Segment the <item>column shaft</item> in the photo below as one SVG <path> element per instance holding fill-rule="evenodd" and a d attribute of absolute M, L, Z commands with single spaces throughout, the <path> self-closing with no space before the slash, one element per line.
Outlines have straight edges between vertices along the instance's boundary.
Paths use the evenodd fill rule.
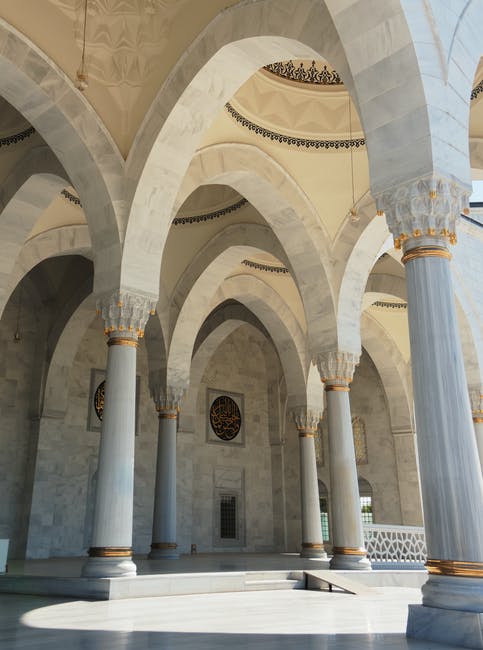
<path fill-rule="evenodd" d="M 353 439 L 349 395 L 349 390 L 347 386 L 327 384 L 326 388 L 329 437 L 329 453 L 332 517 L 333 556 L 330 566 L 335 569 L 369 569 L 370 565 L 364 547 L 357 473 Z"/>
<path fill-rule="evenodd" d="M 136 567 L 132 560 L 133 494 L 134 470 L 135 422 L 136 382 L 136 340 L 118 335 L 110 338 L 107 364 L 105 396 L 97 476 L 97 487 L 94 516 L 93 537 L 89 553 L 90 557 L 83 570 L 83 575 L 100 577 L 136 574 Z"/>
<path fill-rule="evenodd" d="M 410 338 L 418 451 L 428 558 L 429 580 L 423 588 L 423 604 L 435 607 L 483 612 L 483 483 L 469 401 L 461 346 L 458 331 L 448 251 L 442 246 L 420 246 L 405 253 Z"/>
<path fill-rule="evenodd" d="M 481 418 L 474 418 L 474 423 L 475 433 L 477 445 L 479 455 L 480 465 L 483 472 L 483 417 Z"/>
<path fill-rule="evenodd" d="M 307 430 L 299 430 L 300 468 L 301 499 L 302 517 L 302 557 L 326 557 L 323 542 L 321 524 L 316 459 L 314 439 L 315 432 Z"/>
<path fill-rule="evenodd" d="M 153 540 L 149 557 L 153 559 L 162 558 L 178 559 L 179 555 L 177 551 L 176 536 L 176 444 L 177 422 L 177 410 L 160 410 L 159 417 L 158 452 L 157 459 L 155 497 L 153 523 Z"/>

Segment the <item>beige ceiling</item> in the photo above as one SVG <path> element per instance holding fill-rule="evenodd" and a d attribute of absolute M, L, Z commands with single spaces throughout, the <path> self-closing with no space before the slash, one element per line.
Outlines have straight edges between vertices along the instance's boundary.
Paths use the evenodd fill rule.
<path fill-rule="evenodd" d="M 109 130 L 125 157 L 142 119 L 169 72 L 186 48 L 202 30 L 223 8 L 236 4 L 236 0 L 88 0 L 86 40 L 86 60 L 89 77 L 89 86 L 85 94 Z M 73 80 L 80 65 L 84 19 L 84 0 L 1 0 L 0 15 L 37 45 Z"/>

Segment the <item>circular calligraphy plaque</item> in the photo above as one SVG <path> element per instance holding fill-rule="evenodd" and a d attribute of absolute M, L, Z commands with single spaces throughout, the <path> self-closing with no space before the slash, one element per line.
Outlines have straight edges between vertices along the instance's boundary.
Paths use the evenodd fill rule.
<path fill-rule="evenodd" d="M 105 393 L 105 380 L 100 383 L 95 392 L 94 397 L 94 408 L 97 416 L 102 422 L 104 405 Z"/>
<path fill-rule="evenodd" d="M 233 440 L 239 433 L 241 426 L 241 415 L 239 407 L 233 399 L 227 396 L 220 396 L 214 400 L 210 408 L 210 420 L 211 426 L 216 435 L 222 440 L 227 441 Z"/>

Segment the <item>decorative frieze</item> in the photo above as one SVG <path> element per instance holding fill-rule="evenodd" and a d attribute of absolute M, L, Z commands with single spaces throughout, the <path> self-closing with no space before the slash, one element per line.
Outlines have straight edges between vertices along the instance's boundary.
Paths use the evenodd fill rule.
<path fill-rule="evenodd" d="M 251 121 L 241 114 L 228 102 L 224 107 L 230 115 L 241 125 L 254 133 L 270 140 L 293 146 L 300 147 L 320 149 L 344 149 L 359 148 L 365 145 L 365 138 L 354 138 L 338 140 L 326 140 L 302 138 L 279 133 L 266 128 Z"/>
<path fill-rule="evenodd" d="M 97 313 L 101 315 L 105 323 L 105 328 L 104 332 L 108 334 L 115 331 L 120 332 L 131 333 L 132 336 L 141 338 L 144 334 L 144 328 L 150 314 L 154 314 L 156 302 L 153 298 L 143 295 L 130 293 L 125 291 L 119 291 L 102 297 L 97 300 Z"/>
<path fill-rule="evenodd" d="M 402 244 L 409 239 L 428 237 L 446 240 L 452 243 L 456 243 L 455 222 L 460 213 L 467 211 L 468 201 L 472 189 L 445 178 L 432 175 L 408 182 L 386 191 L 376 197 L 378 209 L 385 212 L 388 226 L 395 239 L 395 247 L 400 248 Z"/>
<path fill-rule="evenodd" d="M 253 269 L 272 273 L 281 274 L 289 274 L 289 270 L 286 267 L 255 262 L 251 260 L 245 259 L 241 263 L 246 266 Z"/>
<path fill-rule="evenodd" d="M 3 137 L 0 138 L 0 148 L 21 142 L 26 139 L 32 136 L 36 132 L 34 127 L 32 125 L 26 129 L 18 133 Z"/>
<path fill-rule="evenodd" d="M 213 220 L 229 214 L 236 211 L 245 206 L 248 202 L 246 198 L 241 198 L 239 201 L 218 210 L 198 215 L 173 218 L 172 225 L 184 225 L 197 223 L 201 223 Z"/>
<path fill-rule="evenodd" d="M 274 75 L 288 80 L 306 84 L 323 85 L 342 85 L 343 83 L 338 73 L 334 70 L 329 70 L 326 64 L 319 66 L 313 60 L 310 65 L 306 65 L 302 60 L 296 66 L 291 59 L 290 61 L 277 62 L 264 66 L 264 70 Z"/>
<path fill-rule="evenodd" d="M 477 98 L 479 94 L 483 93 L 483 80 L 481 80 L 473 89 L 471 93 L 471 100 L 473 100 Z"/>
<path fill-rule="evenodd" d="M 82 205 L 79 197 L 73 194 L 66 189 L 62 189 L 64 190 L 61 190 L 61 195 L 71 203 L 77 206 L 82 207 Z"/>
<path fill-rule="evenodd" d="M 349 385 L 352 381 L 355 368 L 359 362 L 360 355 L 353 353 L 341 351 L 330 351 L 317 355 L 315 360 L 321 379 L 327 385 L 339 385 L 344 387 Z"/>

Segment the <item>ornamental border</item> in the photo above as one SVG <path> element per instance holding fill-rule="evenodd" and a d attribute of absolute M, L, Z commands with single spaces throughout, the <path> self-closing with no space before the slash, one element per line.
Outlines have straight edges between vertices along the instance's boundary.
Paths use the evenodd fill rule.
<path fill-rule="evenodd" d="M 399 310 L 403 311 L 407 310 L 407 303 L 399 303 L 388 301 L 376 301 L 370 306 L 373 306 L 384 309 Z"/>
<path fill-rule="evenodd" d="M 348 139 L 340 140 L 322 140 L 301 138 L 279 133 L 265 128 L 249 120 L 238 112 L 230 103 L 226 103 L 225 108 L 230 115 L 242 126 L 255 133 L 271 140 L 292 146 L 320 149 L 343 149 L 358 148 L 364 146 L 366 142 L 365 138 Z"/>
<path fill-rule="evenodd" d="M 315 59 L 307 69 L 302 61 L 296 67 L 292 60 L 285 62 L 277 62 L 264 66 L 263 69 L 275 76 L 291 81 L 304 84 L 323 85 L 323 86 L 344 85 L 338 73 L 334 70 L 329 70 L 325 64 L 321 69 L 317 68 Z"/>
<path fill-rule="evenodd" d="M 470 99 L 473 100 L 477 98 L 479 94 L 483 93 L 483 78 L 472 90 Z"/>
<path fill-rule="evenodd" d="M 0 147 L 9 146 L 12 144 L 15 144 L 24 140 L 32 136 L 36 131 L 33 126 L 29 126 L 28 128 L 18 133 L 0 138 Z"/>
<path fill-rule="evenodd" d="M 260 263 L 245 259 L 241 263 L 246 266 L 254 269 L 273 273 L 282 274 L 289 274 L 289 269 L 285 267 Z"/>
<path fill-rule="evenodd" d="M 241 208 L 249 202 L 246 198 L 241 198 L 240 200 L 224 208 L 204 214 L 194 216 L 182 217 L 177 217 L 172 221 L 172 225 L 182 225 L 205 222 L 211 220 L 227 215 Z"/>
<path fill-rule="evenodd" d="M 70 202 L 80 207 L 82 207 L 81 203 L 80 198 L 71 193 L 66 189 L 62 189 L 60 193 L 66 199 Z"/>

